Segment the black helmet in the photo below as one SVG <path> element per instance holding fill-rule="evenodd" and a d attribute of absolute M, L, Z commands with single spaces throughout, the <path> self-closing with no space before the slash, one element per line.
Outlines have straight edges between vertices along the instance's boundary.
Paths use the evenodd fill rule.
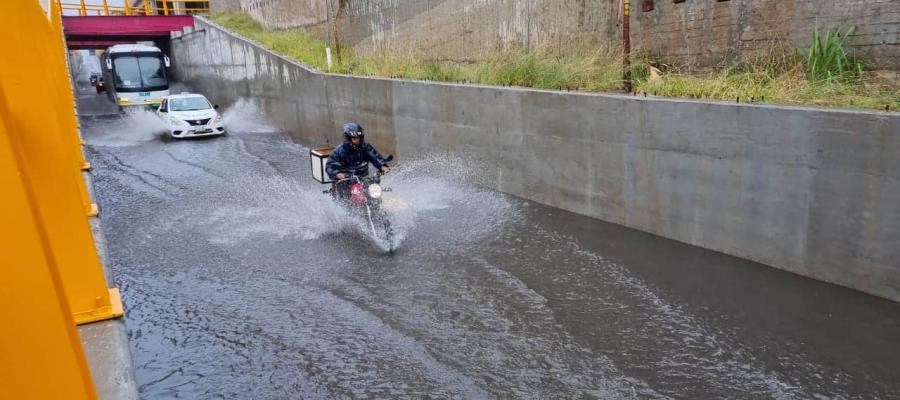
<path fill-rule="evenodd" d="M 362 126 L 354 122 L 350 122 L 343 125 L 343 133 L 345 141 L 349 142 L 351 138 L 359 138 L 364 142 L 364 132 Z"/>

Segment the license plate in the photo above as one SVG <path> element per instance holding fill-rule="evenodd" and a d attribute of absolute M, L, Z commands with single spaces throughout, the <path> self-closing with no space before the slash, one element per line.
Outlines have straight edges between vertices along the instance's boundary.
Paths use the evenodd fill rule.
<path fill-rule="evenodd" d="M 141 92 L 140 91 L 139 96 L 143 97 L 145 96 L 149 96 L 150 94 L 150 92 Z"/>

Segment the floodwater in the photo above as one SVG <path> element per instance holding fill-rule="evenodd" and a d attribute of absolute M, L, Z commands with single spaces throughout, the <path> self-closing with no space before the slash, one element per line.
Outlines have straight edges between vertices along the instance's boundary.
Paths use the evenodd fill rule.
<path fill-rule="evenodd" d="M 398 250 L 390 256 L 354 217 L 330 202 L 310 176 L 308 151 L 265 123 L 249 99 L 224 108 L 231 128 L 228 136 L 200 140 L 164 141 L 152 114 L 137 111 L 123 116 L 98 116 L 102 98 L 82 91 L 78 98 L 84 131 L 114 275 L 126 307 L 126 321 L 141 395 L 146 399 L 499 398 L 737 398 L 900 398 L 900 305 L 716 253 L 561 211 L 481 188 L 477 184 L 478 170 L 461 171 L 455 155 L 436 155 L 397 160 L 395 171 L 385 177 L 386 197 L 397 232 Z"/>

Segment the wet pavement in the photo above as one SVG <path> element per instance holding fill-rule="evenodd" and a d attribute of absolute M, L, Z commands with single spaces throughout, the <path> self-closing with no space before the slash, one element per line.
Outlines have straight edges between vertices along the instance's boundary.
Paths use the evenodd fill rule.
<path fill-rule="evenodd" d="M 392 256 L 352 217 L 330 202 L 310 176 L 308 150 L 261 123 L 249 100 L 238 102 L 224 112 L 231 133 L 224 137 L 180 141 L 162 140 L 155 117 L 147 113 L 103 117 L 102 99 L 84 92 L 78 98 L 86 141 L 114 274 L 126 307 L 126 320 L 141 396 L 148 399 L 188 398 L 259 399 L 310 398 L 567 398 L 900 398 L 900 305 L 756 264 L 532 203 L 477 187 L 478 171 L 459 171 L 460 161 L 449 155 L 398 161 L 396 171 L 384 179 L 395 190 L 385 195 L 398 233 L 399 248 Z"/>

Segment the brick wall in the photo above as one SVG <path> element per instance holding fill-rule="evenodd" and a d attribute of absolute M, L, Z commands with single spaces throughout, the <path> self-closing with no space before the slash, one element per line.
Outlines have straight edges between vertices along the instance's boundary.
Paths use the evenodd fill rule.
<path fill-rule="evenodd" d="M 701 68 L 747 59 L 776 43 L 801 48 L 808 45 L 814 27 L 856 26 L 857 30 L 848 42 L 851 51 L 865 58 L 876 69 L 900 71 L 900 0 L 684 0 L 680 4 L 674 0 L 633 0 L 632 40 L 636 47 L 647 49 L 666 61 Z M 515 45 L 531 48 L 555 48 L 583 34 L 617 42 L 621 40 L 617 0 L 349 0 L 348 12 L 339 22 L 344 40 L 361 52 L 382 48 L 413 49 L 432 59 L 470 60 L 497 49 Z M 243 9 L 268 26 L 277 28 L 306 26 L 325 38 L 330 30 L 325 29 L 329 14 L 334 14 L 338 0 L 212 0 L 213 3 L 238 1 Z M 644 3 L 652 3 L 653 10 L 643 11 Z"/>
<path fill-rule="evenodd" d="M 633 21 L 635 42 L 639 45 L 654 50 L 663 58 L 703 67 L 746 58 L 779 42 L 796 47 L 806 47 L 809 43 L 815 26 L 826 27 L 857 27 L 848 44 L 851 50 L 873 63 L 873 67 L 900 71 L 900 1 L 896 0 L 688 0 L 677 4 L 670 0 L 655 0 L 653 11 L 643 12 L 640 4 L 636 4 Z"/>

